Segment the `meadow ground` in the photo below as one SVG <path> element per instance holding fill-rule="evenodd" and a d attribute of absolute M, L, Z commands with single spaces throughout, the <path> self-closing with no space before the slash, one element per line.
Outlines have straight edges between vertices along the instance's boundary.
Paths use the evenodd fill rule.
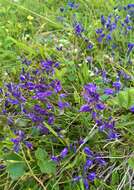
<path fill-rule="evenodd" d="M 134 190 L 134 0 L 80 0 L 76 1 L 58 0 L 0 0 L 0 190 L 104 190 Z"/>

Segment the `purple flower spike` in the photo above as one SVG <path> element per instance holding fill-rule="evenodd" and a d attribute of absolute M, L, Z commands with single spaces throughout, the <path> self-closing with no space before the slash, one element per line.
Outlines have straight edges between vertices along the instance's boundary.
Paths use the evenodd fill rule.
<path fill-rule="evenodd" d="M 88 180 L 92 182 L 95 180 L 96 176 L 97 175 L 93 172 L 92 172 L 88 174 Z"/>
<path fill-rule="evenodd" d="M 65 158 L 68 153 L 68 148 L 66 146 L 61 152 L 60 154 L 61 158 Z"/>

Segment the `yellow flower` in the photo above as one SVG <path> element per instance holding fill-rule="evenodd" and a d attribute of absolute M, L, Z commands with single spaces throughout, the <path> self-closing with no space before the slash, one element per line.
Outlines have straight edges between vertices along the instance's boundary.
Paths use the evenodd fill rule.
<path fill-rule="evenodd" d="M 27 18 L 29 21 L 33 20 L 35 18 L 30 15 L 28 15 Z"/>

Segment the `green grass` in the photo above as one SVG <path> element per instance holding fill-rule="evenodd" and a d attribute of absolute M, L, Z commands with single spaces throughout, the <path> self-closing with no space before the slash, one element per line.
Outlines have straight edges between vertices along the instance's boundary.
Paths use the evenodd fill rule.
<path fill-rule="evenodd" d="M 134 1 L 132 0 L 124 0 L 120 1 L 112 0 L 78 0 L 79 6 L 79 10 L 72 10 L 67 7 L 68 1 L 60 0 L 0 0 L 0 87 L 4 83 L 12 80 L 16 82 L 22 68 L 21 59 L 26 58 L 32 61 L 32 66 L 35 68 L 41 59 L 51 58 L 62 63 L 60 70 L 56 70 L 55 77 L 61 80 L 65 92 L 69 93 L 68 101 L 71 102 L 71 109 L 67 109 L 62 115 L 57 116 L 56 122 L 63 130 L 64 141 L 58 137 L 56 132 L 48 124 L 47 128 L 50 130 L 50 135 L 58 139 L 56 142 L 51 142 L 49 137 L 39 136 L 33 131 L 27 127 L 23 128 L 29 134 L 34 133 L 32 140 L 35 149 L 42 146 L 49 154 L 53 153 L 58 154 L 65 146 L 77 141 L 81 136 L 85 139 L 87 144 L 94 152 L 101 153 L 106 157 L 107 164 L 105 168 L 96 167 L 96 172 L 99 177 L 95 182 L 91 184 L 91 190 L 133 190 L 134 180 L 133 176 L 134 172 L 134 121 L 133 114 L 128 111 L 129 107 L 124 107 L 124 101 L 126 101 L 126 95 L 118 101 L 114 98 L 108 99 L 104 96 L 105 103 L 109 108 L 108 112 L 104 113 L 104 117 L 107 118 L 111 115 L 116 121 L 116 127 L 121 136 L 120 140 L 115 140 L 110 142 L 105 140 L 105 135 L 98 133 L 93 121 L 88 113 L 79 113 L 78 110 L 84 103 L 81 93 L 84 85 L 90 82 L 95 82 L 99 88 L 100 94 L 108 85 L 104 84 L 101 76 L 92 74 L 95 68 L 106 70 L 110 79 L 114 81 L 117 74 L 117 71 L 121 69 L 133 77 L 134 73 L 134 55 L 132 51 L 131 55 L 132 65 L 127 65 L 126 55 L 128 42 L 134 42 L 134 34 L 133 30 L 127 37 L 121 36 L 116 31 L 114 35 L 114 41 L 121 47 L 121 53 L 116 52 L 114 62 L 111 61 L 110 46 L 106 47 L 105 44 L 99 45 L 96 40 L 95 29 L 101 27 L 100 18 L 102 14 L 106 16 L 113 11 L 113 7 L 120 5 L 124 6 Z M 22 149 L 19 155 L 22 159 L 18 161 L 23 165 L 23 161 L 27 166 L 27 170 L 21 177 L 16 180 L 11 180 L 9 169 L 2 172 L 0 170 L 0 190 L 40 190 L 44 189 L 51 190 L 84 190 L 83 182 L 72 183 L 72 175 L 78 170 L 79 175 L 81 175 L 81 163 L 85 163 L 86 157 L 82 150 L 83 147 L 79 146 L 75 154 L 71 152 L 61 163 L 57 170 L 57 175 L 48 175 L 42 174 L 36 166 L 37 165 L 34 154 L 34 149 L 32 152 Z M 0 160 L 3 164 L 3 148 L 7 147 L 11 149 L 12 145 L 9 139 L 14 137 L 13 133 L 7 125 L 5 120 L 0 118 L 1 137 L 8 134 L 4 141 L 0 142 Z M 84 34 L 94 45 L 93 51 L 87 51 L 86 47 L 86 43 L 74 34 L 73 23 L 75 18 L 81 23 L 85 29 Z M 134 87 L 134 79 L 126 84 L 123 80 L 123 90 Z M 86 61 L 87 56 L 93 56 L 93 63 L 89 65 Z M 57 51 L 56 46 L 63 45 L 63 51 Z M 60 13 L 60 7 L 65 7 L 65 12 Z M 122 17 L 126 14 L 122 11 L 117 13 Z M 123 62 L 123 64 L 118 64 L 119 57 Z M 23 129 L 22 124 L 18 129 Z"/>

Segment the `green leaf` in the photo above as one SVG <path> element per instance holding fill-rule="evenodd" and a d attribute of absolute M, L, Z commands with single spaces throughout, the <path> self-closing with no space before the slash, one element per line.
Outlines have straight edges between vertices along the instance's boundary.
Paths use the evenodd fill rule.
<path fill-rule="evenodd" d="M 12 179 L 13 180 L 17 180 L 17 179 L 25 174 L 25 168 L 26 168 L 25 164 L 20 162 L 21 163 L 17 163 L 7 162 L 7 171 L 8 171 L 10 176 Z"/>
<path fill-rule="evenodd" d="M 119 175 L 117 171 L 115 172 L 113 172 L 112 175 L 112 185 L 115 185 L 119 183 Z"/>
<path fill-rule="evenodd" d="M 40 168 L 41 172 L 44 173 L 51 174 L 55 174 L 56 170 L 56 163 L 54 161 L 50 160 L 46 160 L 42 161 L 44 160 L 39 160 L 37 163 Z"/>
<path fill-rule="evenodd" d="M 134 158 L 129 158 L 128 160 L 128 164 L 133 170 L 134 168 Z"/>
<path fill-rule="evenodd" d="M 133 99 L 134 95 L 134 88 L 130 88 L 132 89 L 127 89 L 124 91 L 120 91 L 118 95 L 114 98 L 110 100 L 109 104 L 113 105 L 117 105 L 126 109 L 129 109 L 133 104 L 134 106 L 134 97 Z"/>
<path fill-rule="evenodd" d="M 13 162 L 22 161 L 22 158 L 17 154 L 13 153 L 9 153 L 9 154 L 4 155 L 3 159 L 6 161 Z"/>
<path fill-rule="evenodd" d="M 18 118 L 15 122 L 16 126 L 19 127 L 26 127 L 27 126 L 29 121 L 27 120 L 22 118 Z"/>
<path fill-rule="evenodd" d="M 22 159 L 18 154 L 12 153 L 8 153 L 10 154 L 5 155 L 3 159 L 6 161 L 7 169 L 7 170 L 9 173 L 10 177 L 14 180 L 15 180 L 24 175 L 25 174 L 26 166 L 26 165 Z"/>
<path fill-rule="evenodd" d="M 43 161 L 47 159 L 48 155 L 47 153 L 44 149 L 40 148 L 38 148 L 35 152 L 35 156 L 37 160 Z"/>

